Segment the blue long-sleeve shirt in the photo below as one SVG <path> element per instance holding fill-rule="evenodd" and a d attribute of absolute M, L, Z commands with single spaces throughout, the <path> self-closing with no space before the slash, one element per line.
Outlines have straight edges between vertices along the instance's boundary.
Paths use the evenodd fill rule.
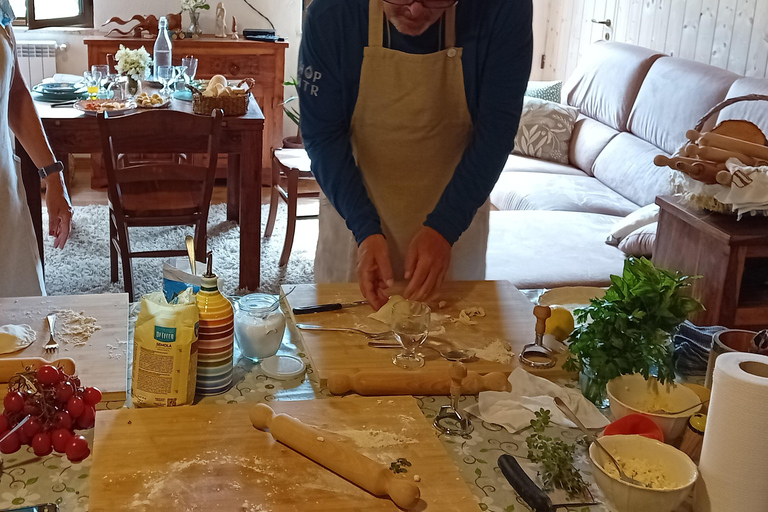
<path fill-rule="evenodd" d="M 523 98 L 531 68 L 533 39 L 531 0 L 458 0 L 456 26 L 457 46 L 463 48 L 462 61 L 467 104 L 473 123 L 472 139 L 435 207 L 423 224 L 436 230 L 453 245 L 469 226 L 477 210 L 487 199 L 512 149 L 519 122 Z M 362 176 L 353 157 L 350 136 L 350 125 L 358 94 L 364 48 L 368 43 L 368 0 L 314 0 L 307 11 L 299 57 L 298 90 L 301 113 L 301 128 L 305 147 L 312 162 L 312 170 L 321 188 L 345 221 L 359 244 L 370 235 L 382 233 L 379 216 L 367 193 Z M 443 33 L 443 24 L 439 21 L 417 37 L 402 35 L 391 25 L 384 33 L 384 46 L 407 53 L 424 54 L 439 51 Z"/>

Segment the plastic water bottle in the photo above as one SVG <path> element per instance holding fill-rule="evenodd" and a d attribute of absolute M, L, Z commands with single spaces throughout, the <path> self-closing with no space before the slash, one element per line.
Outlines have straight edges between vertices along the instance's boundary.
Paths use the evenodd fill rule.
<path fill-rule="evenodd" d="M 157 68 L 163 66 L 172 66 L 172 45 L 170 36 L 168 30 L 168 25 L 166 17 L 164 16 L 159 19 L 158 34 L 154 47 L 153 55 L 154 59 L 154 71 L 153 75 L 157 80 Z"/>

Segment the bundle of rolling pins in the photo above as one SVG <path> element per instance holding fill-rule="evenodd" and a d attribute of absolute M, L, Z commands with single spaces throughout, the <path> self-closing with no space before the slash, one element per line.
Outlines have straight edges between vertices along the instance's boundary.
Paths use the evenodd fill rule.
<path fill-rule="evenodd" d="M 755 167 L 768 165 L 768 146 L 763 145 L 712 132 L 701 133 L 695 130 L 689 130 L 686 134 L 688 141 L 674 157 L 670 158 L 662 154 L 654 158 L 654 163 L 659 166 L 666 166 L 684 173 L 696 180 L 706 184 L 718 184 L 730 187 L 733 182 L 739 178 L 726 168 L 726 162 L 732 158 L 737 158 L 743 165 Z"/>

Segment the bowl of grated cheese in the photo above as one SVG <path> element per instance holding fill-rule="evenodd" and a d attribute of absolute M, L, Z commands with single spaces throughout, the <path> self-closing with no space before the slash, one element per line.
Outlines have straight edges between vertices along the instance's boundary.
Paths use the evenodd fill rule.
<path fill-rule="evenodd" d="M 594 444 L 589 447 L 590 461 L 594 469 L 594 477 L 597 485 L 618 512 L 670 512 L 676 509 L 687 497 L 698 476 L 697 467 L 685 453 L 669 445 L 638 435 L 614 435 L 601 438 L 601 442 L 605 447 L 618 461 L 626 475 L 642 482 L 645 486 L 639 486 L 621 481 L 617 469 L 603 452 Z"/>

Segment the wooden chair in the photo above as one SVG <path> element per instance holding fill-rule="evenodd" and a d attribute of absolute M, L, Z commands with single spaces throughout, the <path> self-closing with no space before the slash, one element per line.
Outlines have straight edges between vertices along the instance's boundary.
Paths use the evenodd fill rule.
<path fill-rule="evenodd" d="M 280 267 L 286 265 L 289 260 L 294 238 L 297 219 L 317 219 L 318 215 L 309 215 L 297 216 L 297 203 L 299 198 L 319 198 L 319 192 L 298 192 L 298 185 L 300 180 L 315 179 L 310 170 L 310 161 L 304 149 L 283 149 L 273 150 L 272 158 L 273 162 L 272 171 L 270 209 L 265 231 L 265 237 L 271 237 L 276 219 L 279 199 L 285 200 L 288 207 L 288 219 L 285 239 L 282 253 L 279 262 Z M 281 178 L 285 178 L 287 182 L 287 189 L 282 188 Z"/>
<path fill-rule="evenodd" d="M 110 246 L 111 280 L 116 283 L 118 279 L 117 257 L 119 252 L 123 270 L 125 290 L 133 302 L 133 287 L 131 269 L 131 258 L 182 256 L 187 254 L 185 250 L 168 250 L 131 252 L 128 227 L 194 225 L 195 250 L 198 255 L 206 254 L 206 229 L 218 154 L 223 112 L 216 110 L 209 117 L 168 110 L 155 110 L 126 116 L 110 118 L 108 113 L 101 113 L 98 117 L 107 177 L 110 212 Z M 137 162 L 123 159 L 122 155 L 134 154 L 149 155 L 171 153 L 182 154 L 205 153 L 209 155 L 207 168 L 174 161 L 150 160 Z"/>

